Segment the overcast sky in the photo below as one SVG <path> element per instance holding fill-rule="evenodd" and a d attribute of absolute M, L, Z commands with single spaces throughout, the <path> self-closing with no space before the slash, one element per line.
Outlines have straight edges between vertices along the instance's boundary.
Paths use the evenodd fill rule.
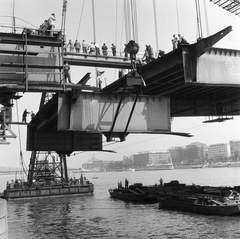
<path fill-rule="evenodd" d="M 199 141 L 208 145 L 218 143 L 227 143 L 231 140 L 240 140 L 240 117 L 234 117 L 234 120 L 222 123 L 206 124 L 202 123 L 205 119 L 204 117 L 196 118 L 175 118 L 172 123 L 172 131 L 191 133 L 195 137 L 187 138 L 175 136 L 157 135 L 129 135 L 125 142 L 117 143 L 103 143 L 105 150 L 113 150 L 118 153 L 84 152 L 80 153 L 76 152 L 76 156 L 68 158 L 68 166 L 78 168 L 94 155 L 99 159 L 104 160 L 122 160 L 124 155 L 128 156 L 143 151 L 164 151 L 173 146 L 184 146 L 193 142 Z M 159 48 L 167 52 L 172 50 L 171 40 L 173 34 L 181 33 L 190 43 L 194 43 L 197 38 L 197 23 L 195 1 L 191 0 L 157 0 L 156 3 Z M 16 18 L 17 27 L 34 27 L 38 28 L 53 12 L 57 15 L 56 28 L 60 30 L 62 18 L 62 0 L 23 0 L 19 1 L 7 0 L 0 0 L 0 31 L 6 32 L 10 29 L 5 27 L 11 25 L 13 12 Z M 116 43 L 118 51 L 122 51 L 125 40 L 123 25 L 123 0 L 95 0 L 96 39 L 100 47 L 104 42 L 110 47 L 111 43 Z M 207 1 L 206 0 L 207 11 L 201 6 L 203 33 L 204 38 L 208 33 L 211 35 L 230 25 L 233 25 L 233 31 L 215 46 L 218 47 L 236 49 L 240 49 L 240 19 L 236 16 Z M 93 39 L 92 8 L 90 0 L 85 1 L 81 0 L 68 0 L 66 24 L 66 33 L 67 41 L 71 38 L 74 42 L 76 38 L 81 42 L 84 38 L 89 44 Z M 142 55 L 146 44 L 151 44 L 156 50 L 156 42 L 153 9 L 153 1 L 149 0 L 137 0 L 138 33 L 139 37 L 140 53 Z M 29 163 L 30 152 L 26 152 L 26 126 L 14 126 L 11 127 L 18 137 L 17 139 L 9 139 L 10 145 L 0 145 L 1 149 L 1 166 L 6 166 L 19 167 L 20 140 L 23 152 L 25 163 Z M 25 93 L 22 98 L 18 101 L 18 109 L 20 120 L 23 110 L 26 108 L 30 111 L 38 112 L 40 95 L 36 93 Z M 92 69 L 81 67 L 76 68 L 72 67 L 71 71 L 72 77 L 72 81 L 76 83 L 84 76 L 86 72 L 91 72 Z M 107 85 L 117 79 L 117 71 L 102 69 L 106 71 L 103 76 Z M 16 102 L 13 111 L 13 121 L 17 120 Z M 90 81 L 90 85 L 95 85 L 94 72 Z"/>

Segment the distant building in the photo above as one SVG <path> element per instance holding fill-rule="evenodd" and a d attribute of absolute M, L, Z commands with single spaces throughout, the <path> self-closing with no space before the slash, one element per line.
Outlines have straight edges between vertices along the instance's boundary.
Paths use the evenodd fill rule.
<path fill-rule="evenodd" d="M 82 168 L 83 170 L 92 171 L 93 169 L 93 164 L 91 162 L 87 162 L 82 164 Z"/>
<path fill-rule="evenodd" d="M 221 159 L 228 158 L 230 154 L 230 150 L 228 146 L 228 144 L 220 143 L 218 144 L 210 145 L 208 149 L 208 158 L 211 159 Z"/>
<path fill-rule="evenodd" d="M 145 167 L 148 165 L 152 165 L 167 164 L 171 163 L 171 156 L 169 152 L 154 152 L 149 151 L 145 152 L 141 152 L 135 155 L 133 155 L 133 166 L 136 167 Z"/>
<path fill-rule="evenodd" d="M 188 148 L 195 146 L 197 149 L 197 156 L 195 157 L 200 158 L 206 158 L 208 154 L 208 146 L 206 144 L 198 142 L 194 142 L 190 144 L 185 147 Z"/>
<path fill-rule="evenodd" d="M 174 165 L 191 164 L 195 164 L 204 163 L 207 157 L 208 153 L 208 149 L 207 145 L 199 142 L 195 142 L 183 147 L 171 147 L 169 150 L 169 151 L 171 155 L 172 161 Z"/>
<path fill-rule="evenodd" d="M 174 165 L 183 164 L 185 163 L 184 150 L 184 148 L 182 147 L 172 147 L 169 149 L 168 150 L 170 153 L 172 160 L 172 162 Z"/>
<path fill-rule="evenodd" d="M 94 160 L 93 163 L 93 169 L 97 171 L 100 171 L 103 167 L 103 161 L 101 160 Z"/>
<path fill-rule="evenodd" d="M 159 156 L 160 160 L 159 163 L 162 164 L 168 164 L 172 163 L 172 160 L 171 155 L 169 151 L 165 152 L 159 152 Z"/>
<path fill-rule="evenodd" d="M 236 161 L 240 161 L 240 141 L 231 141 L 229 142 L 230 144 L 230 151 L 232 160 Z"/>
<path fill-rule="evenodd" d="M 132 167 L 133 163 L 133 156 L 132 155 L 130 156 L 124 156 L 123 159 L 123 166 L 126 167 Z"/>
<path fill-rule="evenodd" d="M 104 166 L 104 162 L 102 160 L 98 160 L 95 156 L 94 154 L 91 159 L 92 160 L 90 160 L 87 162 L 82 164 L 82 168 L 85 170 L 92 171 L 100 171 L 102 170 Z"/>
<path fill-rule="evenodd" d="M 149 153 L 147 152 L 143 153 L 141 153 L 133 155 L 133 166 L 137 168 L 142 168 L 146 167 L 149 163 L 150 162 L 149 159 Z"/>

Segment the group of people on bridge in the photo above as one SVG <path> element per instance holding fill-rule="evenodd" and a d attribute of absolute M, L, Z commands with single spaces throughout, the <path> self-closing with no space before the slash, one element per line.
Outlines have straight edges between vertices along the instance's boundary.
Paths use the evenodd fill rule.
<path fill-rule="evenodd" d="M 172 41 L 173 50 L 177 49 L 180 45 L 187 45 L 189 44 L 185 38 L 180 34 L 177 35 L 177 37 L 174 33 Z"/>
<path fill-rule="evenodd" d="M 70 38 L 69 42 L 64 44 L 64 52 L 77 53 L 81 53 L 93 55 L 101 55 L 101 50 L 103 56 L 107 56 L 108 54 L 108 48 L 106 44 L 107 43 L 103 43 L 102 47 L 100 48 L 99 44 L 95 42 L 91 42 L 90 44 L 87 44 L 84 39 L 81 44 L 77 39 L 74 43 Z M 116 56 L 116 47 L 114 43 L 112 43 L 111 48 L 112 56 Z"/>

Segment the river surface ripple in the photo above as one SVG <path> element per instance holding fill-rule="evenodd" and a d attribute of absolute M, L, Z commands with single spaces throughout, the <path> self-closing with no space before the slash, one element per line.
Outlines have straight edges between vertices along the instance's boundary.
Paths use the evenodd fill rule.
<path fill-rule="evenodd" d="M 74 197 L 34 200 L 8 201 L 8 221 L 9 239 L 72 239 L 79 238 L 83 239 L 100 238 L 131 238 L 135 239 L 154 238 L 192 238 L 240 238 L 240 217 L 231 217 L 207 216 L 190 213 L 159 209 L 157 204 L 146 205 L 129 203 L 109 198 L 108 188 L 116 187 L 118 181 L 124 181 L 127 177 L 131 185 L 139 181 L 145 185 L 151 185 L 159 182 L 161 176 L 166 183 L 172 180 L 179 180 L 180 183 L 219 186 L 225 186 L 240 185 L 240 168 L 206 168 L 202 169 L 183 169 L 155 171 L 142 171 L 128 172 L 90 173 L 84 175 L 93 182 L 95 186 L 94 195 L 72 196 Z M 3 190 L 8 176 L 1 176 L 1 191 Z M 91 179 L 94 175 L 98 177 L 97 179 Z M 72 176 L 79 177 L 78 173 Z"/>

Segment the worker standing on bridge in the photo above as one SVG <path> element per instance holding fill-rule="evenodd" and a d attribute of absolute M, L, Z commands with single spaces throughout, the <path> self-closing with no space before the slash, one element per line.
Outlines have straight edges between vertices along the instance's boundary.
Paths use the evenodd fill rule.
<path fill-rule="evenodd" d="M 72 39 L 70 39 L 67 46 L 68 47 L 70 52 L 73 52 L 74 49 L 74 45 L 72 41 L 70 40 Z"/>
<path fill-rule="evenodd" d="M 64 65 L 63 71 L 64 69 L 64 75 L 65 83 L 67 83 L 67 79 L 68 79 L 69 83 L 73 83 L 71 81 L 70 72 L 69 74 L 70 68 L 70 67 L 68 63 L 67 61 Z"/>
<path fill-rule="evenodd" d="M 178 39 L 174 33 L 172 41 L 173 50 L 177 49 L 178 43 Z"/>
<path fill-rule="evenodd" d="M 89 49 L 89 54 L 94 54 L 95 52 L 95 46 L 93 42 L 91 42 Z"/>
<path fill-rule="evenodd" d="M 127 48 L 127 44 L 124 44 L 124 52 L 123 50 L 124 56 L 124 61 L 128 60 L 128 55 Z"/>
<path fill-rule="evenodd" d="M 113 56 L 116 56 L 116 47 L 112 42 L 112 48 L 111 46 Z"/>
<path fill-rule="evenodd" d="M 94 42 L 96 55 L 100 55 L 100 48 L 98 43 Z"/>
<path fill-rule="evenodd" d="M 35 114 L 32 110 L 31 113 L 31 120 L 34 118 Z"/>
<path fill-rule="evenodd" d="M 185 38 L 183 38 L 185 37 L 180 35 L 182 34 L 178 34 L 178 46 L 181 45 L 189 45 L 189 44 Z"/>
<path fill-rule="evenodd" d="M 105 43 L 104 43 L 102 47 L 102 54 L 105 56 L 107 56 L 108 52 L 107 53 L 108 48 Z"/>
<path fill-rule="evenodd" d="M 64 53 L 68 52 L 67 51 L 67 46 L 66 42 L 64 42 L 63 49 Z"/>
<path fill-rule="evenodd" d="M 82 49 L 83 53 L 87 53 L 87 45 L 84 39 L 82 42 Z"/>
<path fill-rule="evenodd" d="M 53 31 L 55 27 L 55 22 L 56 20 L 55 15 L 53 12 L 50 17 L 48 19 L 48 30 L 50 31 L 49 34 L 51 36 L 53 36 Z"/>
<path fill-rule="evenodd" d="M 79 53 L 80 51 L 81 46 L 79 42 L 78 41 L 77 39 L 74 44 L 75 49 L 76 53 Z"/>
<path fill-rule="evenodd" d="M 22 122 L 25 123 L 27 122 L 27 114 L 29 114 L 31 113 L 26 110 L 28 109 L 25 109 L 22 116 Z"/>

